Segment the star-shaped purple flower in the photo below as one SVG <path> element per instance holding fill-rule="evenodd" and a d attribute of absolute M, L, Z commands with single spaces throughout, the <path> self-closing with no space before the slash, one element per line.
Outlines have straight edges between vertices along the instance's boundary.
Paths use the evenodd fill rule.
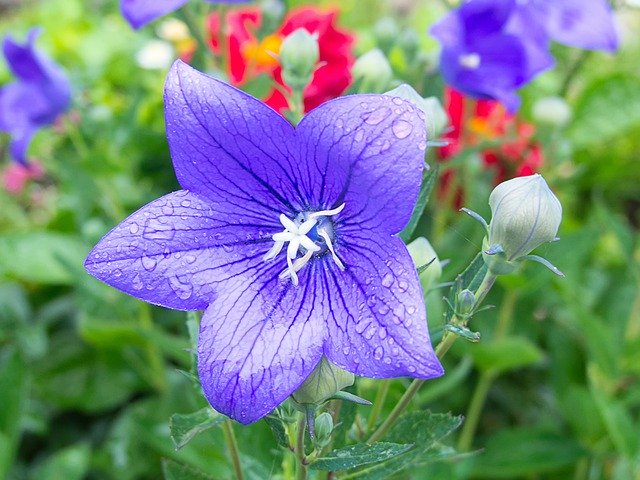
<path fill-rule="evenodd" d="M 31 140 L 36 131 L 44 126 L 52 124 L 58 116 L 68 108 L 70 103 L 70 87 L 68 79 L 60 67 L 34 47 L 40 33 L 40 29 L 31 29 L 24 45 L 17 43 L 7 35 L 3 42 L 3 53 L 9 67 L 17 80 L 0 88 L 0 131 L 11 134 L 10 152 L 12 157 L 21 164 L 27 164 L 27 150 Z"/>
<path fill-rule="evenodd" d="M 125 18 L 133 28 L 138 29 L 156 19 L 172 12 L 184 6 L 190 0 L 121 0 L 121 12 Z M 204 0 L 210 3 L 242 3 L 250 0 Z"/>
<path fill-rule="evenodd" d="M 538 73 L 552 66 L 553 60 L 546 48 L 546 42 L 540 43 L 535 35 L 527 35 L 523 32 L 515 32 L 510 28 L 510 19 L 516 4 L 516 0 L 471 0 L 463 4 L 432 27 L 430 32 L 442 45 L 440 68 L 445 81 L 456 89 L 476 98 L 493 99 L 501 101 L 511 111 L 516 110 L 521 102 L 515 91 L 528 82 Z"/>
<path fill-rule="evenodd" d="M 197 365 L 204 393 L 213 407 L 244 424 L 259 420 L 295 391 L 324 356 L 339 367 L 359 375 L 377 378 L 407 376 L 433 379 L 444 372 L 430 344 L 424 304 L 417 273 L 405 246 L 397 236 L 411 215 L 421 183 L 426 143 L 423 114 L 413 105 L 393 96 L 357 95 L 339 98 L 315 108 L 295 127 L 262 102 L 226 84 L 205 75 L 178 61 L 171 69 L 165 85 L 165 112 L 168 140 L 176 174 L 183 190 L 171 193 L 143 207 L 107 234 L 86 258 L 86 270 L 104 282 L 145 301 L 176 309 L 205 309 L 201 322 Z"/>

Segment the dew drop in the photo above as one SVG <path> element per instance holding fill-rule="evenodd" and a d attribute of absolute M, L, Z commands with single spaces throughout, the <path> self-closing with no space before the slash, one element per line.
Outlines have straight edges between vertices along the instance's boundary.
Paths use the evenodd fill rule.
<path fill-rule="evenodd" d="M 146 270 L 150 272 L 154 270 L 156 268 L 157 264 L 157 260 L 154 258 L 150 256 L 143 255 L 141 260 L 142 264 L 145 269 Z"/>
<path fill-rule="evenodd" d="M 143 238 L 150 240 L 171 240 L 175 235 L 175 230 L 171 226 L 163 224 L 154 218 L 150 218 L 146 223 L 143 233 Z"/>
<path fill-rule="evenodd" d="M 185 200 L 181 201 L 181 206 L 186 208 L 189 207 L 190 207 L 191 203 L 189 200 Z"/>
<path fill-rule="evenodd" d="M 377 298 L 375 295 L 371 295 L 371 296 L 367 298 L 367 302 L 366 302 L 369 307 L 371 307 L 375 306 L 377 302 Z"/>
<path fill-rule="evenodd" d="M 407 310 L 407 313 L 411 315 L 415 313 L 416 311 L 416 307 L 414 306 L 408 306 L 406 310 Z"/>
<path fill-rule="evenodd" d="M 417 369 L 413 366 L 411 365 L 407 367 L 407 370 L 412 373 L 414 373 L 416 370 Z"/>
<path fill-rule="evenodd" d="M 228 253 L 230 253 L 234 251 L 233 245 L 229 244 L 223 244 L 222 246 L 224 251 Z"/>
<path fill-rule="evenodd" d="M 397 97 L 393 97 L 392 99 L 393 103 L 397 105 L 401 105 L 403 104 L 403 100 L 401 98 Z"/>
<path fill-rule="evenodd" d="M 171 287 L 174 292 L 180 299 L 185 300 L 189 299 L 192 296 L 193 288 L 191 284 L 182 282 L 178 277 L 170 277 L 169 282 Z"/>
<path fill-rule="evenodd" d="M 407 291 L 408 287 L 408 283 L 406 281 L 402 280 L 398 282 L 398 289 L 402 292 L 403 292 Z"/>
<path fill-rule="evenodd" d="M 384 353 L 384 349 L 383 351 L 382 347 L 376 347 L 373 353 L 373 355 L 376 360 L 379 360 L 383 357 Z"/>
<path fill-rule="evenodd" d="M 131 224 L 129 228 L 130 233 L 135 234 L 139 231 L 139 225 L 135 222 Z"/>
<path fill-rule="evenodd" d="M 362 321 L 357 323 L 356 322 L 355 329 L 356 333 L 361 334 L 362 334 L 368 325 L 368 324 Z"/>
<path fill-rule="evenodd" d="M 394 277 L 393 276 L 391 273 L 388 273 L 383 277 L 382 281 L 382 285 L 387 288 L 388 288 L 392 285 L 394 281 Z"/>
<path fill-rule="evenodd" d="M 132 285 L 135 290 L 140 290 L 144 287 L 140 274 L 136 274 L 132 280 Z"/>
<path fill-rule="evenodd" d="M 364 134 L 365 134 L 364 130 L 360 129 L 358 130 L 357 130 L 354 138 L 356 142 L 361 142 L 364 138 Z"/>
<path fill-rule="evenodd" d="M 387 332 L 386 328 L 382 327 L 380 327 L 380 328 L 378 331 L 378 335 L 380 339 L 383 339 L 387 337 Z"/>
<path fill-rule="evenodd" d="M 364 336 L 367 340 L 371 340 L 375 334 L 377 330 L 375 326 L 371 326 L 364 334 Z"/>
<path fill-rule="evenodd" d="M 383 360 L 384 363 L 388 365 L 391 364 L 391 358 L 387 357 L 386 356 Z"/>
<path fill-rule="evenodd" d="M 380 148 L 380 153 L 382 153 L 388 151 L 391 146 L 390 142 L 387 140 L 386 139 Z"/>
<path fill-rule="evenodd" d="M 350 351 L 350 347 L 349 346 L 345 346 L 343 349 L 343 354 L 345 355 L 349 355 Z"/>
<path fill-rule="evenodd" d="M 391 110 L 385 107 L 381 107 L 383 108 L 378 108 L 374 111 L 363 114 L 361 118 L 369 125 L 377 125 L 381 123 L 385 118 L 387 118 Z"/>
<path fill-rule="evenodd" d="M 407 137 L 412 133 L 413 129 L 413 125 L 405 120 L 399 119 L 392 124 L 392 130 L 397 139 L 403 139 Z"/>
<path fill-rule="evenodd" d="M 172 204 L 168 203 L 162 207 L 162 212 L 166 215 L 171 215 L 174 213 L 174 209 Z"/>
<path fill-rule="evenodd" d="M 342 128 L 344 125 L 344 123 L 342 119 L 340 118 L 338 118 L 335 123 L 336 127 L 338 128 Z"/>
<path fill-rule="evenodd" d="M 119 269 L 115 269 L 113 272 L 113 276 L 118 277 L 122 276 L 122 271 Z"/>
<path fill-rule="evenodd" d="M 196 261 L 196 257 L 193 255 L 189 254 L 185 256 L 185 261 L 190 264 L 192 264 Z"/>
<path fill-rule="evenodd" d="M 427 144 L 425 141 L 421 141 L 418 145 L 418 148 L 423 151 L 426 150 Z"/>
<path fill-rule="evenodd" d="M 379 306 L 378 310 L 378 313 L 382 314 L 380 315 L 384 315 L 387 314 L 390 310 L 390 308 L 384 303 L 383 303 Z"/>

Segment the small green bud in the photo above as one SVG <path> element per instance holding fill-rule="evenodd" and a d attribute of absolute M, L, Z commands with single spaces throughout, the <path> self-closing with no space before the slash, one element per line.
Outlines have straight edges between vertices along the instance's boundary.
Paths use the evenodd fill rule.
<path fill-rule="evenodd" d="M 417 268 L 426 267 L 419 275 L 423 289 L 426 290 L 438 282 L 442 274 L 442 268 L 437 254 L 427 239 L 423 237 L 419 237 L 406 246 Z"/>
<path fill-rule="evenodd" d="M 524 257 L 541 244 L 555 240 L 562 216 L 562 206 L 540 174 L 514 178 L 498 185 L 492 192 L 489 199 L 492 215 L 488 236 L 484 242 L 484 259 L 495 274 L 509 274 L 516 266 L 515 261 Z"/>
<path fill-rule="evenodd" d="M 464 317 L 469 315 L 472 313 L 476 303 L 475 295 L 468 289 L 464 289 L 458 293 L 456 301 L 456 313 Z"/>
<path fill-rule="evenodd" d="M 383 51 L 388 52 L 394 45 L 398 38 L 400 31 L 398 24 L 392 17 L 384 17 L 377 22 L 373 27 L 373 31 L 377 44 Z"/>
<path fill-rule="evenodd" d="M 352 73 L 356 81 L 361 80 L 361 91 L 381 92 L 386 89 L 393 76 L 392 69 L 386 57 L 382 51 L 378 49 L 374 49 L 359 57 L 356 61 L 352 69 Z"/>
<path fill-rule="evenodd" d="M 416 31 L 412 28 L 408 28 L 403 30 L 399 38 L 399 44 L 404 52 L 406 57 L 409 61 L 414 60 L 416 56 L 420 49 L 420 37 Z"/>
<path fill-rule="evenodd" d="M 570 121 L 572 114 L 570 106 L 563 98 L 555 96 L 549 96 L 538 99 L 533 106 L 533 116 L 538 122 L 560 127 L 564 126 Z"/>
<path fill-rule="evenodd" d="M 353 385 L 355 378 L 354 374 L 343 370 L 331 363 L 324 355 L 321 360 L 314 370 L 299 388 L 292 395 L 293 399 L 299 404 L 310 404 L 319 405 L 346 387 Z"/>
<path fill-rule="evenodd" d="M 281 45 L 279 54 L 282 71 L 283 79 L 288 86 L 295 90 L 301 91 L 310 83 L 317 64 L 319 60 L 319 48 L 316 34 L 311 34 L 303 28 L 299 28 L 286 37 Z"/>
<path fill-rule="evenodd" d="M 315 418 L 315 435 L 317 443 L 321 448 L 329 444 L 331 438 L 331 434 L 333 430 L 333 419 L 331 415 L 327 412 L 323 412 Z"/>
<path fill-rule="evenodd" d="M 403 84 L 385 93 L 387 95 L 398 97 L 411 102 L 423 111 L 425 115 L 425 125 L 427 132 L 427 140 L 433 140 L 439 137 L 449 123 L 447 114 L 443 108 L 439 100 L 435 97 L 424 98 L 408 84 Z"/>

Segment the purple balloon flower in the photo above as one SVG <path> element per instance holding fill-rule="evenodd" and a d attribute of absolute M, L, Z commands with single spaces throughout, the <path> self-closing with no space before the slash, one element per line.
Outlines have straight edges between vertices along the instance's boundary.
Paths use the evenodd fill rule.
<path fill-rule="evenodd" d="M 515 91 L 533 78 L 536 73 L 553 65 L 553 60 L 546 51 L 540 49 L 535 41 L 531 38 L 511 32 L 507 27 L 516 0 L 473 0 L 463 4 L 432 27 L 431 33 L 442 45 L 440 64 L 441 71 L 446 82 L 455 88 L 475 98 L 494 99 L 502 101 L 511 112 L 518 108 L 520 101 Z"/>
<path fill-rule="evenodd" d="M 324 356 L 339 367 L 359 375 L 377 378 L 405 376 L 433 379 L 444 372 L 430 344 L 424 303 L 416 270 L 404 244 L 396 235 L 407 223 L 417 198 L 422 176 L 426 139 L 423 113 L 400 98 L 376 95 L 354 95 L 330 101 L 313 110 L 295 127 L 262 102 L 222 82 L 205 75 L 178 61 L 169 72 L 165 87 L 165 115 L 168 140 L 176 174 L 183 190 L 168 194 L 140 209 L 107 234 L 88 256 L 84 266 L 99 279 L 144 301 L 175 309 L 205 309 L 200 326 L 198 368 L 204 393 L 213 407 L 244 424 L 259 420 L 296 390 Z"/>
<path fill-rule="evenodd" d="M 31 29 L 24 45 L 18 43 L 8 36 L 3 40 L 3 52 L 9 68 L 18 80 L 0 88 L 0 131 L 11 134 L 10 152 L 12 157 L 21 164 L 27 164 L 27 150 L 31 140 L 36 131 L 44 126 L 52 124 L 58 116 L 68 108 L 70 103 L 70 87 L 67 77 L 60 67 L 47 57 L 35 49 L 35 42 L 40 33 L 40 29 Z"/>
<path fill-rule="evenodd" d="M 174 11 L 185 5 L 190 0 L 121 0 L 121 11 L 123 15 L 133 28 L 138 29 L 156 19 Z M 249 0 L 204 0 L 210 3 L 241 3 Z"/>

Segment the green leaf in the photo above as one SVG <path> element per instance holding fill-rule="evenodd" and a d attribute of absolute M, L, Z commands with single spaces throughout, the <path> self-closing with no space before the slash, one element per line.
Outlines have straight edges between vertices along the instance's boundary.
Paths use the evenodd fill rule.
<path fill-rule="evenodd" d="M 74 277 L 67 265 L 82 265 L 84 255 L 88 248 L 74 236 L 47 232 L 33 232 L 25 234 L 8 234 L 0 235 L 0 277 L 4 277 L 45 284 L 73 284 Z"/>
<path fill-rule="evenodd" d="M 576 148 L 585 148 L 623 134 L 640 124 L 640 79 L 634 76 L 617 74 L 617 75 L 600 79 L 590 84 L 584 91 L 576 103 L 574 111 L 574 117 L 571 128 L 568 133 Z"/>
<path fill-rule="evenodd" d="M 424 175 L 417 201 L 409 221 L 408 223 L 399 235 L 402 240 L 406 243 L 410 240 L 422 216 L 438 177 L 438 167 L 436 166 L 427 171 Z"/>
<path fill-rule="evenodd" d="M 269 426 L 276 440 L 277 444 L 283 447 L 288 449 L 290 447 L 288 438 L 286 432 L 285 426 L 282 420 L 279 416 L 272 414 L 265 416 L 264 419 L 265 423 Z"/>
<path fill-rule="evenodd" d="M 61 479 L 68 480 L 81 480 L 86 477 L 89 469 L 91 456 L 91 448 L 86 444 L 79 444 L 57 451 L 37 468 L 33 478 L 37 478 L 40 480 L 57 480 Z"/>
<path fill-rule="evenodd" d="M 0 456 L 0 478 L 4 478 L 12 462 L 13 456 L 20 440 L 21 430 L 20 426 L 26 406 L 28 393 L 27 374 L 25 365 L 19 354 L 14 351 L 0 351 L 0 396 L 0 445 L 2 452 Z"/>
<path fill-rule="evenodd" d="M 206 407 L 190 414 L 175 414 L 171 416 L 170 423 L 170 433 L 176 449 L 182 448 L 196 435 L 208 429 L 218 425 L 228 418 L 216 412 L 211 407 Z"/>
<path fill-rule="evenodd" d="M 399 444 L 384 442 L 380 442 L 372 444 L 362 443 L 334 450 L 327 455 L 319 458 L 309 466 L 312 469 L 317 470 L 334 471 L 345 470 L 356 467 L 369 464 L 382 462 L 395 457 L 413 448 L 414 444 Z"/>
<path fill-rule="evenodd" d="M 200 471 L 172 460 L 167 459 L 163 459 L 162 466 L 163 476 L 164 480 L 213 480 L 215 479 Z"/>
<path fill-rule="evenodd" d="M 454 284 L 450 289 L 448 295 L 448 299 L 451 305 L 456 305 L 456 297 L 461 290 L 467 289 L 473 292 L 476 292 L 481 284 L 487 272 L 487 267 L 484 261 L 482 254 L 478 253 L 476 256 L 462 273 L 458 275 Z M 447 310 L 445 320 L 449 323 L 454 313 L 450 308 Z"/>
<path fill-rule="evenodd" d="M 491 437 L 485 446 L 484 452 L 470 460 L 473 467 L 471 474 L 473 478 L 497 479 L 502 478 L 509 479 L 534 476 L 539 476 L 547 472 L 553 472 L 573 464 L 586 453 L 575 441 L 544 428 L 530 427 L 517 428 L 519 429 L 504 430 Z"/>
<path fill-rule="evenodd" d="M 476 366 L 482 371 L 504 372 L 520 368 L 540 362 L 544 357 L 543 352 L 533 343 L 525 337 L 517 337 L 513 336 L 499 340 L 486 343 L 481 343 L 473 347 L 470 352 L 474 359 Z"/>

